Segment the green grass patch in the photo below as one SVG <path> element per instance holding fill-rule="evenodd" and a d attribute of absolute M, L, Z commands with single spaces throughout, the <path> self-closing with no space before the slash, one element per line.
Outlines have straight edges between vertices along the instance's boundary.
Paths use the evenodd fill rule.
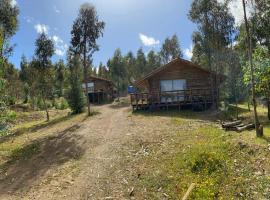
<path fill-rule="evenodd" d="M 27 145 L 23 147 L 19 147 L 19 148 L 13 150 L 10 156 L 10 158 L 11 162 L 17 160 L 26 160 L 30 158 L 34 155 L 40 152 L 40 144 L 38 143 L 34 143 Z"/>

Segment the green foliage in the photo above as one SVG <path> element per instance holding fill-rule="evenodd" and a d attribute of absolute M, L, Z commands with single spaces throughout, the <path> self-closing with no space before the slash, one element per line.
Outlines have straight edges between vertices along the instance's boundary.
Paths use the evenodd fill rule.
<path fill-rule="evenodd" d="M 1 0 L 0 3 L 0 58 L 8 57 L 12 52 L 13 51 L 13 47 L 10 46 L 9 41 L 10 37 L 11 37 L 16 33 L 18 26 L 18 20 L 19 10 L 17 6 L 15 5 L 14 7 L 11 3 L 11 0 Z"/>
<path fill-rule="evenodd" d="M 43 110 L 45 110 L 49 108 L 52 108 L 53 106 L 51 102 L 47 100 L 46 99 L 45 103 L 41 97 L 38 97 L 36 103 L 36 104 L 38 108 L 38 109 Z"/>
<path fill-rule="evenodd" d="M 82 89 L 82 72 L 81 67 L 82 69 L 81 63 L 78 56 L 74 56 L 76 57 L 71 58 L 69 62 L 70 75 L 69 79 L 70 83 L 70 87 L 67 96 L 68 103 L 70 107 L 74 114 L 77 114 L 83 112 L 84 107 L 85 103 L 85 96 Z"/>
<path fill-rule="evenodd" d="M 49 39 L 47 35 L 43 32 L 37 39 L 35 43 L 36 45 L 35 53 L 36 57 L 36 63 L 35 67 L 37 71 L 38 79 L 38 81 L 36 85 L 37 86 L 38 94 L 42 99 L 46 111 L 47 117 L 48 122 L 49 120 L 49 113 L 47 107 L 47 103 L 45 103 L 49 96 L 51 95 L 53 86 L 53 71 L 51 63 L 51 57 L 53 56 L 54 52 L 54 45 L 51 39 Z"/>
<path fill-rule="evenodd" d="M 191 9 L 189 12 L 189 17 L 191 21 L 197 24 L 198 30 L 194 32 L 193 37 L 194 48 L 194 52 L 192 60 L 201 65 L 211 70 L 218 72 L 218 73 L 223 72 L 224 65 L 223 64 L 226 60 L 227 56 L 226 51 L 233 38 L 234 30 L 234 19 L 230 12 L 227 4 L 225 3 L 223 4 L 216 0 L 211 1 L 205 0 L 194 0 L 192 3 Z"/>
<path fill-rule="evenodd" d="M 56 109 L 63 110 L 68 108 L 69 106 L 67 100 L 63 97 L 61 97 L 57 99 L 54 99 L 54 106 Z"/>
<path fill-rule="evenodd" d="M 204 173 L 209 174 L 209 175 L 218 170 L 221 170 L 223 167 L 222 161 L 218 158 L 217 157 L 215 153 L 203 152 L 204 153 L 199 153 L 192 162 L 191 165 L 191 171 L 194 173 Z"/>
<path fill-rule="evenodd" d="M 255 75 L 256 89 L 257 92 L 264 94 L 270 91 L 270 58 L 268 54 L 267 55 L 267 51 L 265 48 L 258 46 L 254 51 L 253 55 L 253 59 L 255 68 L 254 75 Z M 247 63 L 243 66 L 244 72 L 244 81 L 246 85 L 249 85 L 251 80 L 251 76 L 250 67 L 248 62 L 245 62 Z"/>
<path fill-rule="evenodd" d="M 56 92 L 55 92 L 58 97 L 62 97 L 64 93 L 64 85 L 66 77 L 66 68 L 63 60 L 59 60 L 55 65 L 55 88 Z"/>
<path fill-rule="evenodd" d="M 182 52 L 179 44 L 178 37 L 175 35 L 173 35 L 172 38 L 166 38 L 163 45 L 162 45 L 160 53 L 161 60 L 163 64 L 166 64 L 172 60 L 181 57 L 183 57 L 183 53 Z"/>
<path fill-rule="evenodd" d="M 26 160 L 32 157 L 33 155 L 38 153 L 39 151 L 40 153 L 40 144 L 38 143 L 34 143 L 30 144 L 24 147 L 15 149 L 15 151 L 14 149 L 11 155 L 10 154 L 11 161 L 15 161 L 20 159 L 21 160 Z"/>

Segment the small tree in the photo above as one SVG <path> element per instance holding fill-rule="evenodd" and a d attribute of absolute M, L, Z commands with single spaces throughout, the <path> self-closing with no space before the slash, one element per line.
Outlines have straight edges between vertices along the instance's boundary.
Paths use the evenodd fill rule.
<path fill-rule="evenodd" d="M 127 86 L 126 85 L 125 81 L 126 75 L 123 58 L 121 54 L 121 53 L 120 49 L 116 49 L 114 53 L 114 54 L 113 58 L 108 61 L 108 65 L 110 72 L 111 78 L 117 83 L 118 95 L 118 99 L 119 101 L 120 94 L 120 90 Z"/>
<path fill-rule="evenodd" d="M 264 47 L 258 46 L 255 50 L 253 56 L 254 65 L 256 66 L 254 70 L 254 78 L 256 82 L 255 89 L 256 92 L 261 95 L 264 96 L 267 102 L 268 112 L 268 118 L 270 121 L 270 59 L 268 56 L 268 52 L 266 48 Z M 244 79 L 246 85 L 249 85 L 251 80 L 251 74 L 249 64 L 248 62 L 244 67 L 245 74 Z"/>
<path fill-rule="evenodd" d="M 182 52 L 179 44 L 178 37 L 175 35 L 173 35 L 172 38 L 166 38 L 160 52 L 161 60 L 164 63 L 162 64 L 166 64 L 172 60 L 181 57 L 183 57 L 183 53 Z"/>
<path fill-rule="evenodd" d="M 54 52 L 54 46 L 52 40 L 50 40 L 43 32 L 38 38 L 36 41 L 36 48 L 35 52 L 36 58 L 36 67 L 38 75 L 38 79 L 37 88 L 39 90 L 39 94 L 41 97 L 45 107 L 47 119 L 48 122 L 50 118 L 46 102 L 46 101 L 52 89 L 52 85 L 51 70 L 52 72 L 51 57 L 53 56 Z"/>
<path fill-rule="evenodd" d="M 1 0 L 0 3 L 0 59 L 8 56 L 12 52 L 13 48 L 9 43 L 9 39 L 16 33 L 18 26 L 18 20 L 19 10 L 17 6 L 12 5 L 11 0 Z"/>
<path fill-rule="evenodd" d="M 250 71 L 251 81 L 252 93 L 252 97 L 254 112 L 254 117 L 256 132 L 257 137 L 262 137 L 263 135 L 263 131 L 264 130 L 260 129 L 260 124 L 257 112 L 256 91 L 255 93 L 256 84 L 255 86 L 255 84 L 254 69 L 252 53 L 252 39 L 248 22 L 246 12 L 246 4 L 245 0 L 242 0 L 243 7 L 244 13 L 245 26 L 246 30 L 248 47 L 248 52 Z"/>
<path fill-rule="evenodd" d="M 82 89 L 82 68 L 81 63 L 79 59 L 79 56 L 75 56 L 72 58 L 70 58 L 69 64 L 70 76 L 69 78 L 70 86 L 67 97 L 69 105 L 75 115 L 82 112 L 85 104 L 85 98 Z"/>
<path fill-rule="evenodd" d="M 78 17 L 77 18 L 74 22 L 71 33 L 72 37 L 71 44 L 71 51 L 75 54 L 76 54 L 80 55 L 83 62 L 84 72 L 84 82 L 86 89 L 87 87 L 87 77 L 88 73 L 87 62 L 92 60 L 91 59 L 94 52 L 99 50 L 99 48 L 96 42 L 97 39 L 103 34 L 103 30 L 105 26 L 105 22 L 99 20 L 96 10 L 94 6 L 88 3 L 86 3 L 81 6 Z M 90 115 L 90 104 L 89 97 L 87 93 L 87 88 L 85 91 L 87 98 L 88 115 Z"/>
<path fill-rule="evenodd" d="M 59 62 L 57 62 L 55 67 L 56 69 L 55 68 L 56 72 L 55 80 L 56 78 L 55 82 L 57 93 L 59 97 L 62 97 L 63 95 L 64 84 L 65 78 L 65 71 L 66 71 L 64 62 L 63 60 L 59 60 Z"/>

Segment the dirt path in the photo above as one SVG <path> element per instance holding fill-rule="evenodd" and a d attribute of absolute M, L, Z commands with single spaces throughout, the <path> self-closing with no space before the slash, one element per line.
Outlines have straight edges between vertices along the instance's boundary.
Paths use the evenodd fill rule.
<path fill-rule="evenodd" d="M 20 160 L 10 166 L 6 173 L 6 178 L 1 180 L 0 185 L 0 199 L 97 199 L 124 199 L 128 191 L 122 191 L 122 185 L 119 180 L 113 179 L 116 167 L 119 173 L 119 164 L 121 160 L 121 145 L 130 139 L 128 132 L 129 123 L 128 118 L 128 108 L 114 108 L 109 105 L 98 107 L 99 114 L 85 120 L 85 121 L 46 139 L 39 141 L 42 147 L 39 153 L 30 159 Z"/>

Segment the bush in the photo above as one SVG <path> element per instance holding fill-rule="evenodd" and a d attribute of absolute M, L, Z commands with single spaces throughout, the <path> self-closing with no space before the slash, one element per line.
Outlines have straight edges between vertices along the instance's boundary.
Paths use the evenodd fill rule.
<path fill-rule="evenodd" d="M 37 107 L 41 110 L 45 110 L 45 105 L 42 99 L 40 98 L 38 98 L 37 103 Z M 46 103 L 46 105 L 48 109 L 53 107 L 52 103 L 49 101 L 45 101 Z"/>
<path fill-rule="evenodd" d="M 64 97 L 60 97 L 60 98 L 54 100 L 54 106 L 56 109 L 63 110 L 68 108 L 69 106 L 67 101 Z"/>
<path fill-rule="evenodd" d="M 80 61 L 78 57 L 74 57 L 74 58 L 70 60 L 70 75 L 69 80 L 70 88 L 68 92 L 67 97 L 68 103 L 74 114 L 77 114 L 83 112 L 84 107 L 85 103 L 85 96 L 82 88 L 81 73 L 81 65 Z"/>
<path fill-rule="evenodd" d="M 211 153 L 201 153 L 196 156 L 194 161 L 191 165 L 191 171 L 194 173 L 199 173 L 203 172 L 204 173 L 211 174 L 214 172 L 215 172 L 223 167 L 222 160 L 215 155 L 217 154 Z"/>

